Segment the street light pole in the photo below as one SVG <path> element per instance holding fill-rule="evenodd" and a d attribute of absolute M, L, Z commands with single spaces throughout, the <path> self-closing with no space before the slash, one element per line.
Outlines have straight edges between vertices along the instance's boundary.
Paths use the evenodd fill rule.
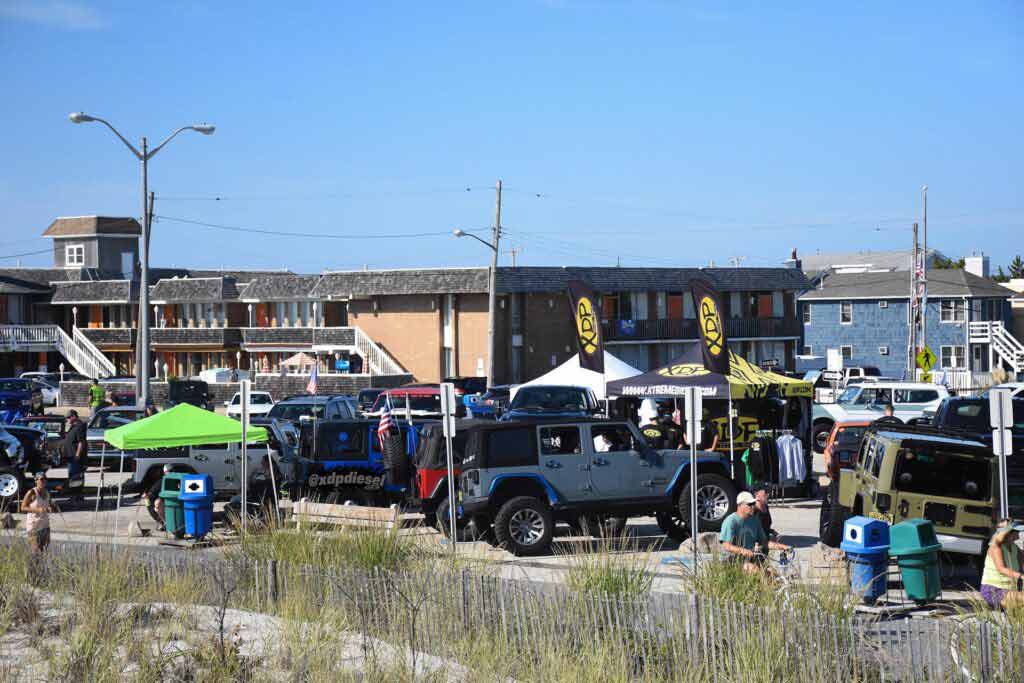
<path fill-rule="evenodd" d="M 149 267 L 149 246 L 153 199 L 148 190 L 148 161 L 181 132 L 191 130 L 206 135 L 214 134 L 215 126 L 207 124 L 197 124 L 178 128 L 153 149 L 149 151 L 147 137 L 141 137 L 141 151 L 137 149 L 106 120 L 80 112 L 74 112 L 69 115 L 69 120 L 74 123 L 98 122 L 110 129 L 135 156 L 141 162 L 143 211 L 142 218 L 140 250 L 140 281 L 138 327 L 136 358 L 136 400 L 139 405 L 145 405 L 149 398 L 149 374 L 148 369 L 150 364 L 148 271 Z"/>
<path fill-rule="evenodd" d="M 496 289 L 496 275 L 500 245 L 501 227 L 501 212 L 502 182 L 498 179 L 496 187 L 496 209 L 495 222 L 492 228 L 492 243 L 477 236 L 459 229 L 452 230 L 455 237 L 471 237 L 488 247 L 492 252 L 491 264 L 489 268 L 488 301 L 488 346 L 487 383 L 488 387 L 493 386 L 496 349 L 495 348 Z"/>

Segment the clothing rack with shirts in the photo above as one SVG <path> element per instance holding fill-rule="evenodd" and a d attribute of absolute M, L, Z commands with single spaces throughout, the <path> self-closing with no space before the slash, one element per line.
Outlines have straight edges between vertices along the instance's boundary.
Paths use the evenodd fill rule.
<path fill-rule="evenodd" d="M 760 429 L 755 431 L 751 443 L 741 458 L 746 488 L 765 487 L 773 497 L 785 501 L 787 492 L 797 488 L 802 489 L 801 495 L 810 495 L 810 476 L 811 469 L 810 452 L 805 450 L 803 441 L 794 434 L 794 429 Z"/>

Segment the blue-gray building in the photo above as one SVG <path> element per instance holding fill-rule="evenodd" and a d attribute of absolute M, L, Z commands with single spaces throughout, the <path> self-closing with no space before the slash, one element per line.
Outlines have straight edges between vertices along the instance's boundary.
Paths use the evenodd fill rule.
<path fill-rule="evenodd" d="M 879 368 L 884 376 L 904 378 L 908 364 L 910 271 L 867 272 L 825 274 L 819 277 L 815 288 L 799 296 L 803 328 L 802 354 L 826 357 L 828 349 L 840 349 L 846 366 L 873 366 Z M 963 374 L 989 372 L 997 363 L 1013 372 L 1020 371 L 1019 343 L 1007 331 L 1011 317 L 1008 299 L 1012 292 L 991 280 L 958 269 L 928 271 L 927 344 L 937 357 L 936 369 Z"/>

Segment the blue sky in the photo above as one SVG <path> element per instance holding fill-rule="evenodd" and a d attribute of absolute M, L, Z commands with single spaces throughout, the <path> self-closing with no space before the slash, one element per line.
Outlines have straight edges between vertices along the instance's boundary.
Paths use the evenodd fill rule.
<path fill-rule="evenodd" d="M 481 264 L 489 256 L 482 244 L 446 235 L 453 227 L 484 228 L 494 220 L 494 181 L 504 181 L 505 245 L 517 247 L 520 265 L 726 265 L 731 257 L 745 257 L 744 265 L 777 265 L 796 246 L 801 252 L 909 248 L 911 222 L 920 217 L 920 186 L 928 184 L 930 242 L 953 257 L 980 249 L 1002 264 L 1024 249 L 1020 159 L 1024 158 L 1024 5 L 1017 1 L 968 3 L 709 3 L 558 1 L 491 3 L 302 3 L 157 3 L 0 0 L 0 79 L 5 105 L 0 111 L 0 256 L 46 249 L 38 235 L 56 215 L 139 214 L 139 165 L 100 124 L 72 125 L 65 117 L 77 109 L 105 117 L 134 141 L 145 133 L 154 143 L 179 125 L 207 120 L 219 126 L 214 136 L 180 135 L 150 163 L 157 215 L 233 227 L 335 235 L 431 234 L 425 237 L 382 240 L 283 237 L 230 231 L 163 219 L 154 225 L 153 263 L 168 266 L 328 269 Z M 49 265 L 48 254 L 22 257 L 23 265 Z"/>

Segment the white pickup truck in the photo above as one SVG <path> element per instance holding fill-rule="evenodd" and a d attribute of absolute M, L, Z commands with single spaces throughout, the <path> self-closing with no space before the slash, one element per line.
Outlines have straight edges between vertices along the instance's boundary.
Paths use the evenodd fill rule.
<path fill-rule="evenodd" d="M 822 452 L 835 422 L 865 421 L 870 422 L 883 416 L 886 404 L 893 404 L 894 416 L 905 422 L 911 419 L 934 413 L 941 401 L 950 394 L 945 386 L 926 383 L 879 381 L 848 386 L 833 403 L 824 404 L 814 403 L 812 416 L 815 452 Z"/>
<path fill-rule="evenodd" d="M 126 488 L 143 492 L 163 476 L 163 466 L 169 464 L 177 471 L 202 474 L 210 474 L 213 478 L 217 497 L 228 497 L 241 491 L 241 444 L 208 444 L 208 445 L 139 451 L 134 459 L 135 467 L 132 479 Z M 250 480 L 260 471 L 262 460 L 270 449 L 271 456 L 284 476 L 290 476 L 298 450 L 299 435 L 294 425 L 284 420 L 268 420 L 259 424 L 268 430 L 268 441 L 264 443 L 250 443 L 247 448 L 247 473 Z"/>

